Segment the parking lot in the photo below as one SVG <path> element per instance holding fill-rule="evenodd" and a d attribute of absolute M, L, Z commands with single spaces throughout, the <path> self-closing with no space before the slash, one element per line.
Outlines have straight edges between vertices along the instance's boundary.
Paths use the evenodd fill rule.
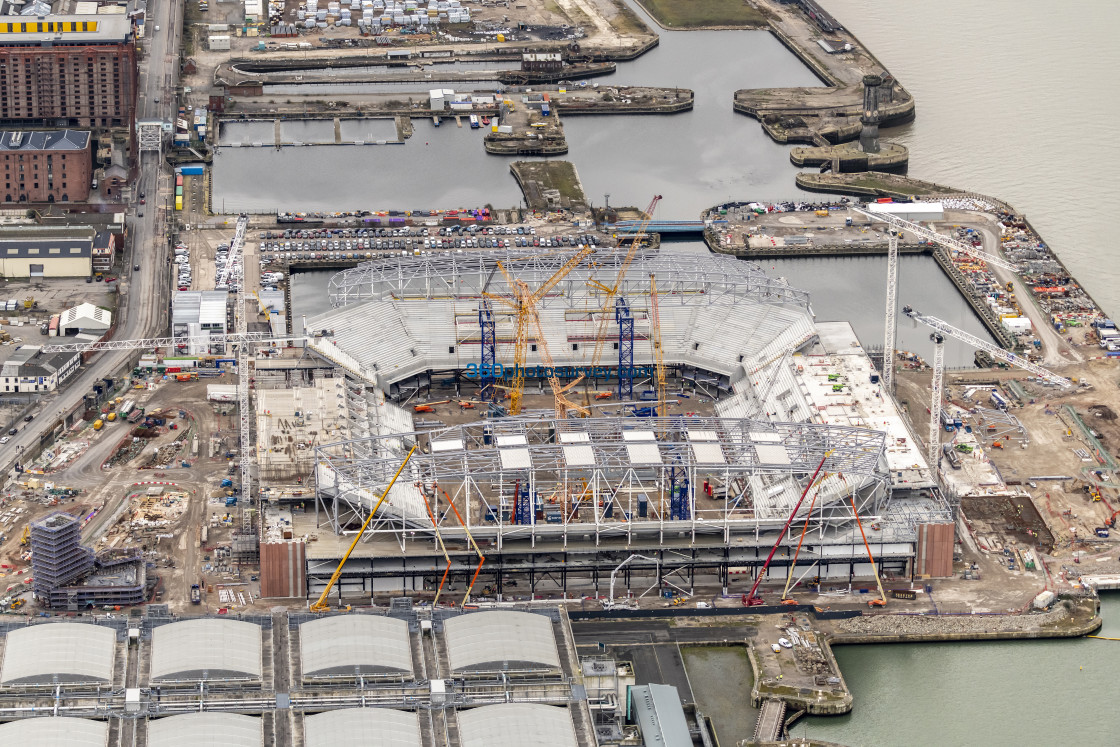
<path fill-rule="evenodd" d="M 474 226 L 386 229 L 322 229 L 261 232 L 261 258 L 265 265 L 282 266 L 294 261 L 337 260 L 352 260 L 375 257 L 375 252 L 394 251 L 405 252 L 477 248 L 552 247 L 599 245 L 613 241 L 592 233 L 553 233 L 553 226 L 541 227 L 539 234 L 536 226 Z"/>

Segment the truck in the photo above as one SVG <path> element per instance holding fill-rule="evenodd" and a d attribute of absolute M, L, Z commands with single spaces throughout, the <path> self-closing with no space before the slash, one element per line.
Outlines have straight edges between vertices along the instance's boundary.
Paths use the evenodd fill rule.
<path fill-rule="evenodd" d="M 199 584 L 192 584 L 190 592 L 190 600 L 192 604 L 197 605 L 201 603 L 201 590 Z"/>

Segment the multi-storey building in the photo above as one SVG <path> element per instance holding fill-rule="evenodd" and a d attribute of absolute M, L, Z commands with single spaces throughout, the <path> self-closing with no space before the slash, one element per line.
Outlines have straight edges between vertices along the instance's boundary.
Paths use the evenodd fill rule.
<path fill-rule="evenodd" d="M 0 123 L 21 123 L 60 127 L 132 127 L 135 117 L 137 86 L 137 61 L 130 20 L 125 16 L 98 15 L 94 16 L 49 16 L 41 18 L 12 17 L 11 21 L 0 22 Z"/>
<path fill-rule="evenodd" d="M 87 200 L 91 189 L 92 161 L 90 147 L 90 135 L 89 131 L 61 130 L 62 131 L 0 132 L 0 201 L 5 203 L 18 202 L 81 202 Z"/>

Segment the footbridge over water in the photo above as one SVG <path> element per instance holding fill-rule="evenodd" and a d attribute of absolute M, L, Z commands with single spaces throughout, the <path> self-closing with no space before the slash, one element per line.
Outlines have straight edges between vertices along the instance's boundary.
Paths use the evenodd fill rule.
<path fill-rule="evenodd" d="M 778 699 L 767 699 L 762 704 L 756 724 L 752 741 L 757 743 L 766 742 L 776 742 L 781 739 L 786 709 L 786 703 Z"/>
<path fill-rule="evenodd" d="M 707 227 L 717 228 L 721 225 L 727 225 L 727 220 L 657 220 L 650 223 L 642 230 L 647 233 L 652 233 L 688 236 L 701 236 Z M 616 223 L 606 225 L 605 229 L 615 233 L 626 234 L 638 233 L 643 221 L 620 221 Z"/>

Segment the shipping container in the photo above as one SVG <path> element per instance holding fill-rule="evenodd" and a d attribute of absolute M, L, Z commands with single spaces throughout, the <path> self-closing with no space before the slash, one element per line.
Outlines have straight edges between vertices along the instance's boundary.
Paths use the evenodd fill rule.
<path fill-rule="evenodd" d="M 182 211 L 183 207 L 183 201 L 182 196 L 177 196 L 175 203 L 175 209 L 178 211 Z"/>

